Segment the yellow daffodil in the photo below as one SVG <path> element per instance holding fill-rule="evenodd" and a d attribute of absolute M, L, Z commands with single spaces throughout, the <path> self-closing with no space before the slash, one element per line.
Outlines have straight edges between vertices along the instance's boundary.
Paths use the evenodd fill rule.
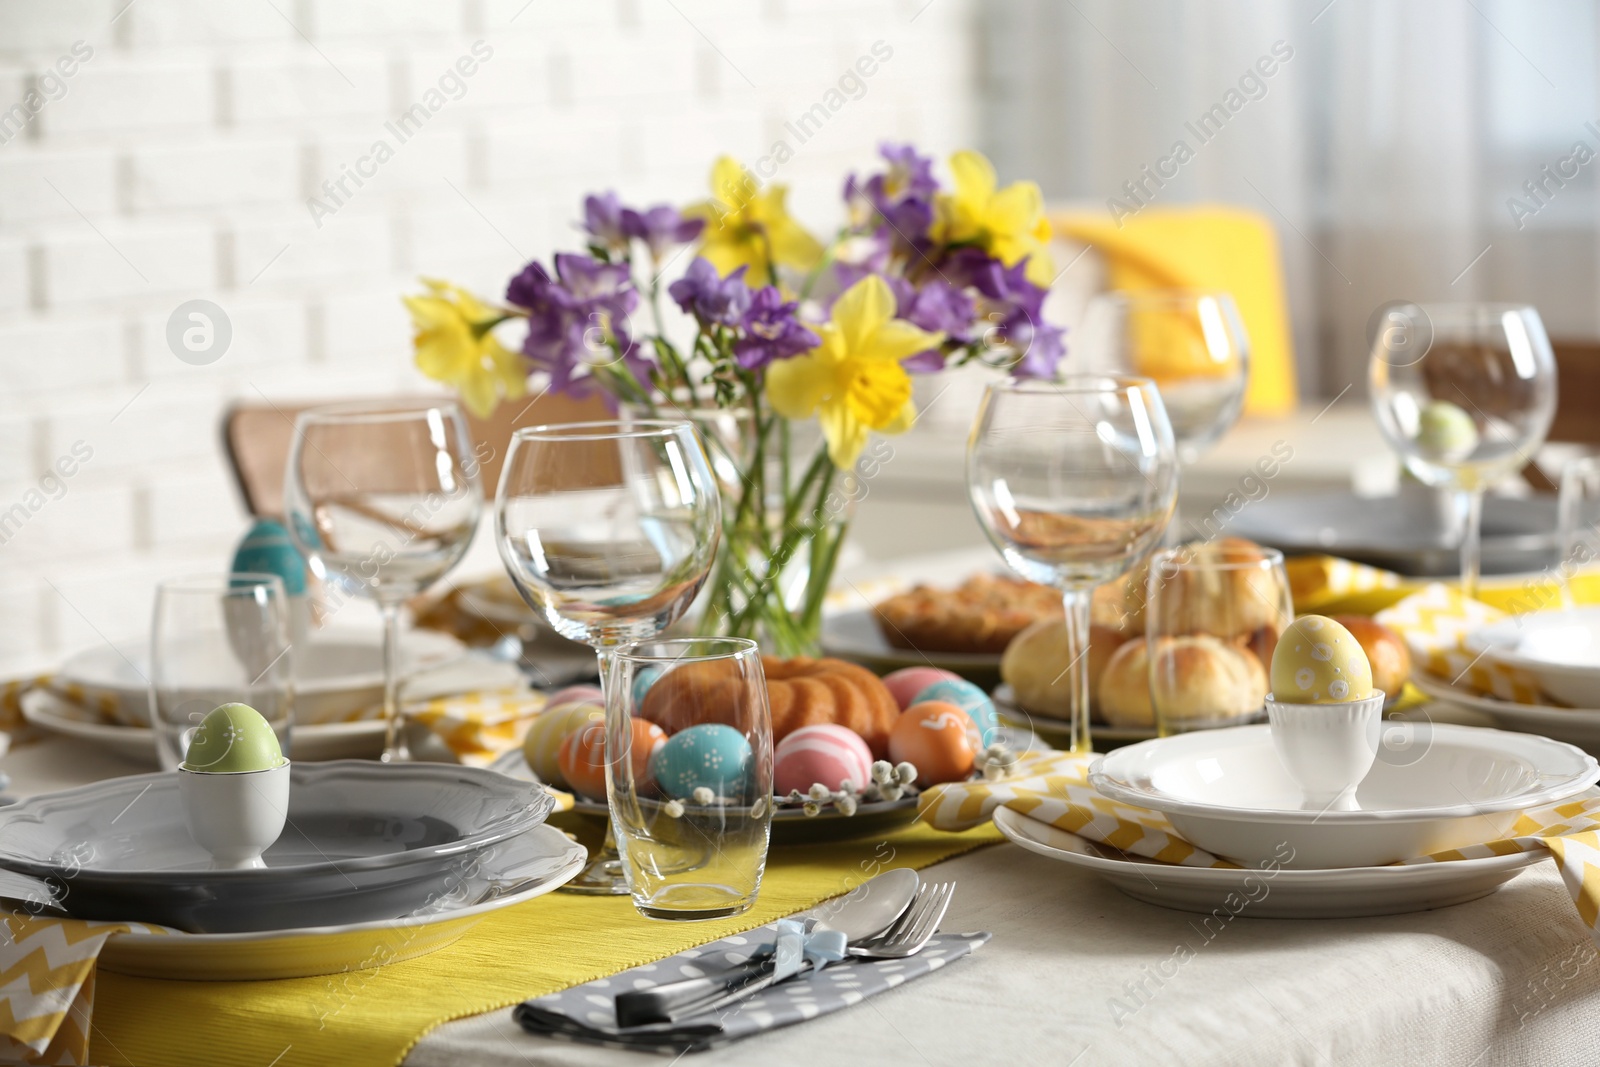
<path fill-rule="evenodd" d="M 500 397 L 515 398 L 526 393 L 527 368 L 519 355 L 504 348 L 489 328 L 506 314 L 484 304 L 463 289 L 437 280 L 423 279 L 430 294 L 403 298 L 414 323 L 415 364 L 426 376 L 454 387 L 471 413 L 485 418 L 493 411 Z"/>
<path fill-rule="evenodd" d="M 787 186 L 777 185 L 762 186 L 748 170 L 730 157 L 719 157 L 711 174 L 712 200 L 686 208 L 685 215 L 707 220 L 699 251 L 724 276 L 741 265 L 748 266 L 747 283 L 758 286 L 775 283 L 775 266 L 789 266 L 808 271 L 821 259 L 822 246 L 787 213 L 786 202 Z"/>
<path fill-rule="evenodd" d="M 1045 216 L 1041 190 L 1035 182 L 1020 181 L 1000 190 L 993 165 L 983 154 L 973 151 L 960 151 L 950 158 L 956 191 L 938 196 L 938 237 L 949 243 L 974 243 L 1009 267 L 1025 256 L 1029 257 L 1025 275 L 1030 282 L 1047 288 L 1054 279 L 1053 265 L 1046 249 L 1052 230 Z"/>
<path fill-rule="evenodd" d="M 766 373 L 766 394 L 775 411 L 789 419 L 802 419 L 817 413 L 833 463 L 842 470 L 853 467 L 872 430 L 891 434 L 903 432 L 915 420 L 911 380 L 900 361 L 940 344 L 944 334 L 927 332 L 894 317 L 896 298 L 882 278 L 870 274 L 845 291 L 833 305 L 831 321 L 817 328 L 823 343 L 806 354 L 772 363 Z"/>

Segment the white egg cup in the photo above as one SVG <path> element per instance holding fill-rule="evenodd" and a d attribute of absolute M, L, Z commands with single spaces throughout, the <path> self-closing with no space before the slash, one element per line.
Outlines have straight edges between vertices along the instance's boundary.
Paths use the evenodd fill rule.
<path fill-rule="evenodd" d="M 1301 788 L 1305 809 L 1340 811 L 1360 810 L 1354 794 L 1372 767 L 1378 750 L 1382 708 L 1386 694 L 1376 689 L 1366 699 L 1336 703 L 1312 704 L 1279 702 L 1269 693 L 1266 703 L 1273 745 L 1283 766 Z"/>
<path fill-rule="evenodd" d="M 202 772 L 179 767 L 179 791 L 188 827 L 193 840 L 212 855 L 214 870 L 262 869 L 267 865 L 260 855 L 278 839 L 285 825 L 290 787 L 290 761 L 285 759 L 277 766 L 263 770 L 244 772 Z"/>

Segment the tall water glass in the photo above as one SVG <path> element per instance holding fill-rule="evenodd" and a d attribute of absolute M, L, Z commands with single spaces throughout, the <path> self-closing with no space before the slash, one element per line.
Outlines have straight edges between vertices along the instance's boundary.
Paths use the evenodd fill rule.
<path fill-rule="evenodd" d="M 1573 575 L 1594 565 L 1600 558 L 1600 456 L 1581 456 L 1568 461 L 1562 468 L 1559 486 L 1558 509 L 1558 529 L 1560 552 L 1558 572 L 1564 606 L 1575 606 L 1572 584 Z"/>
<path fill-rule="evenodd" d="M 261 713 L 275 731 L 285 756 L 291 754 L 294 689 L 294 663 L 288 602 L 281 579 L 275 575 L 237 573 L 230 576 L 208 575 L 163 581 L 158 585 L 151 629 L 149 698 L 159 760 L 164 770 L 174 770 L 181 763 L 193 733 L 207 713 L 224 703 L 243 702 Z"/>
<path fill-rule="evenodd" d="M 1160 394 L 1149 379 L 1087 376 L 1050 381 L 1013 378 L 988 385 L 967 443 L 968 492 L 980 525 L 1010 567 L 1022 577 L 1060 589 L 1066 612 L 1068 655 L 1060 667 L 1069 679 L 1069 723 L 1072 751 L 1089 751 L 1089 614 L 1093 587 L 1123 575 L 1159 542 L 1172 516 L 1176 498 L 1178 471 L 1173 435 Z"/>
<path fill-rule="evenodd" d="M 299 415 L 285 479 L 285 507 L 291 536 L 316 573 L 342 591 L 375 600 L 383 615 L 384 713 L 387 726 L 383 761 L 404 761 L 410 758 L 399 723 L 401 605 L 443 577 L 466 553 L 483 509 L 478 463 L 461 410 L 451 401 L 416 403 L 374 401 L 311 409 Z"/>
<path fill-rule="evenodd" d="M 759 650 L 752 640 L 733 638 L 659 640 L 618 651 L 607 701 L 607 778 L 610 813 L 623 868 L 635 907 L 648 918 L 701 921 L 741 914 L 755 902 L 766 860 L 772 811 L 773 745 L 767 690 Z M 645 722 L 668 734 L 665 740 Z"/>

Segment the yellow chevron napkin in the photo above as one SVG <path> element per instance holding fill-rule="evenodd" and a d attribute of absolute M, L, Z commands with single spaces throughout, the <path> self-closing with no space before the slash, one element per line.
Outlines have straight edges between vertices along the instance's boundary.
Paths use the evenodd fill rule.
<path fill-rule="evenodd" d="M 1022 758 L 1012 776 L 996 781 L 970 781 L 937 786 L 921 794 L 918 817 L 939 830 L 963 831 L 989 819 L 996 807 L 1003 806 L 1093 842 L 1149 859 L 1187 866 L 1234 868 L 1239 865 L 1193 846 L 1178 836 L 1166 818 L 1158 812 L 1116 802 L 1099 794 L 1088 782 L 1087 771 L 1093 756 L 1050 751 Z M 1582 921 L 1600 944 L 1600 788 L 1593 787 L 1562 803 L 1524 811 L 1513 826 L 1512 837 L 1403 861 L 1407 864 L 1449 861 L 1547 849 L 1555 858 Z"/>
<path fill-rule="evenodd" d="M 106 940 L 114 934 L 129 932 L 174 933 L 169 928 L 147 924 L 96 922 L 0 912 L 0 1062 L 26 1064 L 88 1064 L 96 962 Z"/>
<path fill-rule="evenodd" d="M 1416 667 L 1442 681 L 1471 687 L 1474 691 L 1519 703 L 1549 703 L 1540 691 L 1537 681 L 1530 673 L 1466 650 L 1465 641 L 1470 632 L 1509 617 L 1505 611 L 1462 595 L 1456 587 L 1435 582 L 1374 616 L 1377 621 L 1397 631 L 1408 644 Z"/>
<path fill-rule="evenodd" d="M 530 690 L 514 688 L 434 697 L 406 705 L 406 719 L 424 727 L 439 737 L 464 765 L 486 766 L 501 754 L 518 746 L 530 724 L 547 703 L 547 696 Z"/>

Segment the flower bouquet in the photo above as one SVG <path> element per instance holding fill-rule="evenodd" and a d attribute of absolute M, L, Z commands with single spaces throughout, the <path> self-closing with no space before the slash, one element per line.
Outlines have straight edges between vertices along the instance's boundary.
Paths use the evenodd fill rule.
<path fill-rule="evenodd" d="M 817 650 L 822 605 L 861 483 L 855 471 L 872 434 L 901 434 L 916 421 L 911 376 L 976 361 L 1019 376 L 1053 377 L 1064 354 L 1063 332 L 1045 322 L 1040 310 L 1053 275 L 1041 192 L 1031 181 L 999 188 L 991 163 L 977 152 L 959 151 L 950 160 L 951 184 L 940 183 L 931 160 L 908 146 L 883 146 L 883 169 L 844 183 L 845 222 L 826 245 L 804 229 L 786 209 L 786 186 L 762 183 L 733 159 L 721 158 L 711 171 L 712 198 L 685 208 L 626 208 L 612 192 L 585 199 L 582 226 L 588 250 L 556 254 L 551 269 L 532 261 L 511 279 L 498 306 L 442 281 L 426 280 L 427 293 L 405 298 L 415 324 L 416 363 L 426 375 L 455 387 L 470 410 L 481 416 L 533 387 L 579 395 L 600 389 L 611 404 L 644 417 L 685 417 L 699 425 L 724 496 L 724 540 L 699 626 L 707 633 L 758 638 L 775 655 L 798 655 Z M 515 321 L 526 325 L 518 352 L 500 338 Z"/>

